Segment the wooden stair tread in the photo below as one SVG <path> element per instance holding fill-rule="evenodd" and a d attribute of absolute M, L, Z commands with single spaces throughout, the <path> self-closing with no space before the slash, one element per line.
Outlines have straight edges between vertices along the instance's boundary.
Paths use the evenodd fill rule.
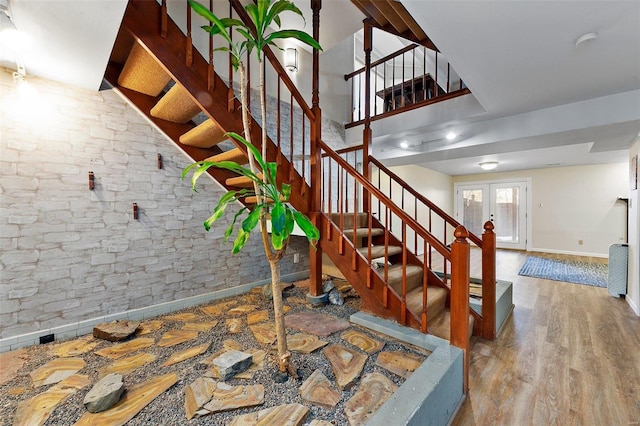
<path fill-rule="evenodd" d="M 244 188 L 253 188 L 253 181 L 249 178 L 245 176 L 239 176 L 237 177 L 229 178 L 225 181 L 227 186 L 233 187 Z M 262 174 L 260 173 L 258 175 L 262 180 Z"/>
<path fill-rule="evenodd" d="M 118 85 L 151 96 L 158 96 L 171 80 L 170 76 L 158 62 L 138 43 L 134 43 L 120 75 L 118 78 Z"/>
<path fill-rule="evenodd" d="M 151 110 L 150 114 L 154 117 L 169 121 L 176 123 L 185 123 L 202 111 L 200 108 L 192 99 L 189 94 L 180 84 L 176 83 L 158 102 Z"/>
<path fill-rule="evenodd" d="M 388 280 L 388 285 L 392 287 L 398 294 L 401 294 L 403 273 L 406 273 L 407 280 L 407 293 L 415 288 L 422 288 L 423 271 L 423 267 L 418 265 L 408 264 L 406 265 L 406 269 L 403 269 L 403 264 L 397 264 L 389 267 L 387 274 Z"/>
<path fill-rule="evenodd" d="M 369 236 L 369 228 L 357 228 L 355 234 L 356 238 L 361 238 Z M 384 234 L 385 230 L 381 228 L 371 228 L 371 236 L 378 236 Z M 342 231 L 346 237 L 351 238 L 354 233 L 354 229 L 346 229 Z"/>
<path fill-rule="evenodd" d="M 371 246 L 371 259 L 381 258 L 385 257 L 385 251 L 389 257 L 398 254 L 402 252 L 402 247 L 396 246 L 388 246 L 388 249 L 386 251 L 384 246 Z M 366 257 L 370 256 L 369 255 L 369 247 L 358 248 L 359 252 Z"/>
<path fill-rule="evenodd" d="M 449 341 L 450 337 L 450 312 L 447 308 L 445 311 L 435 317 L 429 317 L 428 329 L 428 333 L 444 339 Z M 473 332 L 473 328 L 475 321 L 473 315 L 469 314 L 469 338 L 471 338 Z"/>
<path fill-rule="evenodd" d="M 427 286 L 427 312 L 428 320 L 431 321 L 444 311 L 446 307 L 446 302 L 448 294 L 447 290 L 441 287 L 431 286 Z M 406 303 L 407 301 L 407 308 L 413 313 L 418 316 L 422 315 L 423 294 L 421 286 L 407 292 Z"/>
<path fill-rule="evenodd" d="M 179 137 L 179 142 L 182 144 L 200 148 L 209 148 L 227 139 L 225 130 L 220 127 L 216 122 L 211 119 L 207 119 L 207 120 Z"/>
<path fill-rule="evenodd" d="M 235 162 L 242 165 L 248 163 L 248 158 L 243 151 L 238 148 L 235 148 L 228 151 L 206 158 L 204 161 L 210 162 L 231 161 Z"/>

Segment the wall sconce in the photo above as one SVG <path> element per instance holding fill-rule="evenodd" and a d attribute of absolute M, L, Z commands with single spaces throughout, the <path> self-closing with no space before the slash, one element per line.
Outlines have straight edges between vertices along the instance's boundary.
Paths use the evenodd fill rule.
<path fill-rule="evenodd" d="M 89 180 L 88 185 L 90 190 L 94 190 L 95 186 L 95 180 L 94 173 L 91 171 L 89 171 L 88 174 L 88 178 Z"/>
<path fill-rule="evenodd" d="M 284 63 L 286 68 L 291 72 L 298 72 L 298 54 L 297 49 L 293 48 L 286 48 L 284 55 Z"/>
<path fill-rule="evenodd" d="M 499 163 L 495 161 L 491 162 L 485 162 L 479 163 L 479 165 L 483 170 L 487 170 L 487 171 L 495 169 Z"/>
<path fill-rule="evenodd" d="M 30 39 L 25 33 L 17 29 L 12 19 L 9 10 L 8 0 L 0 0 L 0 42 L 14 51 L 21 51 L 27 49 L 30 45 Z"/>
<path fill-rule="evenodd" d="M 159 152 L 157 155 L 157 165 L 158 169 L 162 169 L 163 167 L 163 161 L 162 156 Z"/>
<path fill-rule="evenodd" d="M 138 220 L 139 216 L 139 211 L 137 203 L 133 203 L 133 218 L 134 220 Z"/>

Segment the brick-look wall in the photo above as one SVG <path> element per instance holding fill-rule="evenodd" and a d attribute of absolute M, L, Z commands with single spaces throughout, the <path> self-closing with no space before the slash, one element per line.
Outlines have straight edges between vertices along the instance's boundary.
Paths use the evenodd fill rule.
<path fill-rule="evenodd" d="M 113 91 L 93 92 L 38 79 L 31 80 L 38 91 L 37 99 L 24 103 L 18 95 L 10 75 L 0 69 L 0 315 L 0 339 L 157 304 L 269 279 L 269 270 L 259 238 L 255 234 L 240 255 L 231 255 L 232 242 L 224 242 L 222 236 L 231 215 L 226 215 L 208 234 L 202 226 L 223 191 L 215 181 L 200 179 L 198 194 L 192 192 L 187 181 L 180 181 L 180 171 L 192 161 Z M 308 269 L 308 245 L 304 238 L 294 236 L 282 265 L 282 275 Z M 95 173 L 95 191 L 88 190 L 88 171 Z M 139 206 L 139 220 L 133 220 L 133 202 Z M 164 169 L 157 169 L 157 153 L 163 156 Z M 291 263 L 295 252 L 301 253 L 299 265 Z"/>

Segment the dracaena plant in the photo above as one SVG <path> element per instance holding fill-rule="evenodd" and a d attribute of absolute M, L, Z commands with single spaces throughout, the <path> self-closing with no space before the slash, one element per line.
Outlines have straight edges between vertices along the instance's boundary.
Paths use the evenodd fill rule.
<path fill-rule="evenodd" d="M 261 139 L 262 154 L 253 144 L 250 131 L 250 120 L 247 105 L 247 86 L 243 58 L 254 53 L 261 64 L 264 57 L 263 51 L 268 45 L 277 47 L 276 40 L 295 39 L 316 49 L 322 49 L 317 41 L 303 31 L 288 29 L 280 29 L 280 15 L 284 12 L 292 12 L 302 17 L 302 12 L 289 0 L 259 0 L 244 7 L 254 28 L 239 20 L 231 18 L 219 18 L 210 10 L 194 0 L 189 0 L 190 7 L 212 24 L 201 27 L 212 37 L 217 36 L 224 38 L 229 45 L 215 49 L 229 52 L 232 65 L 240 75 L 240 88 L 244 136 L 231 132 L 227 135 L 246 147 L 249 161 L 249 169 L 230 161 L 193 163 L 182 172 L 183 179 L 192 170 L 191 185 L 195 191 L 197 179 L 212 167 L 226 169 L 248 178 L 252 181 L 252 189 L 231 190 L 222 196 L 210 216 L 203 224 L 208 231 L 214 222 L 223 216 L 228 205 L 250 196 L 256 196 L 256 204 L 240 208 L 225 232 L 225 240 L 229 239 L 237 227 L 237 234 L 234 240 L 232 252 L 237 254 L 243 248 L 252 232 L 258 225 L 270 269 L 278 352 L 278 364 L 281 372 L 290 371 L 295 377 L 295 370 L 290 364 L 291 355 L 287 348 L 280 282 L 280 261 L 285 253 L 290 236 L 296 223 L 314 248 L 319 236 L 319 231 L 304 214 L 297 211 L 288 204 L 292 187 L 286 183 L 277 185 L 277 163 L 267 161 L 266 94 L 264 90 L 264 66 L 259 66 L 260 73 L 259 86 L 262 126 Z M 234 30 L 240 35 L 234 43 L 230 35 Z M 267 226 L 267 217 L 271 219 L 271 236 L 269 237 Z M 273 25 L 277 26 L 278 30 L 270 30 Z"/>

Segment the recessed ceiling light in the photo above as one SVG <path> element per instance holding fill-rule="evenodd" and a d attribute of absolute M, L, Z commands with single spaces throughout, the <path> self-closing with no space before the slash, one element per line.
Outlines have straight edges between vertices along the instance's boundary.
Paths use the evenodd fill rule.
<path fill-rule="evenodd" d="M 499 163 L 497 161 L 493 161 L 491 162 L 485 162 L 479 163 L 479 166 L 484 170 L 492 170 L 496 168 Z"/>
<path fill-rule="evenodd" d="M 451 131 L 446 134 L 446 139 L 450 141 L 454 140 L 457 136 L 457 134 Z"/>
<path fill-rule="evenodd" d="M 400 143 L 400 147 L 404 149 L 408 148 L 409 146 L 407 142 L 408 141 L 403 141 Z"/>

